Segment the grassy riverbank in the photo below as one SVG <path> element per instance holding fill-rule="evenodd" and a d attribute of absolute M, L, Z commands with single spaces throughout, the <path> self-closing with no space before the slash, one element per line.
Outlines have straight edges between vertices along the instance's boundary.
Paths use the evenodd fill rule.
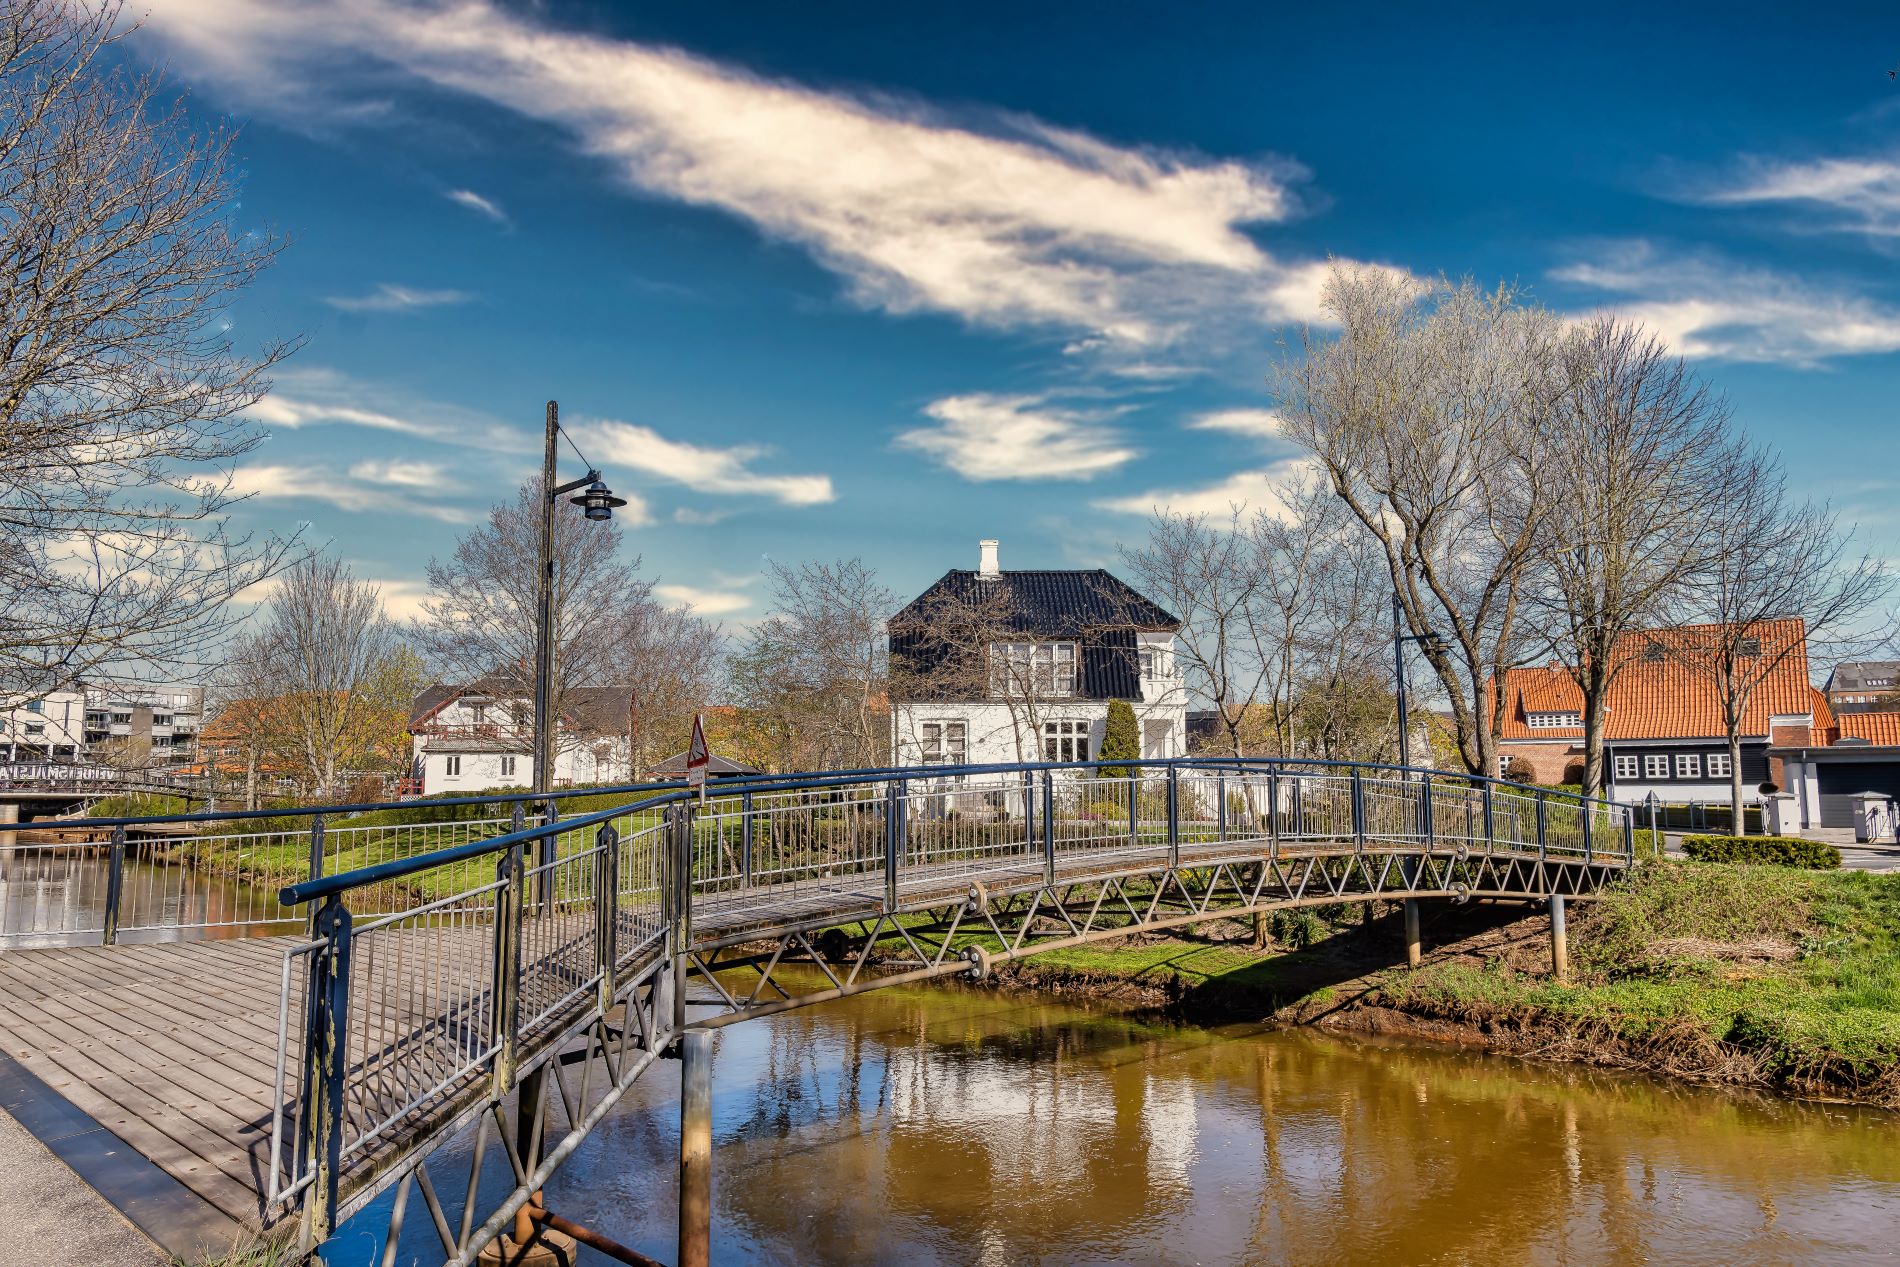
<path fill-rule="evenodd" d="M 1402 952 L 1393 910 L 1362 926 L 1359 912 L 1341 909 L 1280 917 L 1275 935 L 1302 948 L 1262 953 L 1246 943 L 1251 930 L 1231 922 L 1211 922 L 1195 935 L 1056 951 L 1008 968 L 1007 976 L 1026 984 L 1174 1003 L 1194 1015 L 1273 1015 L 1292 1022 L 1431 1032 L 1535 1056 L 1594 1061 L 1698 1080 L 1773 1088 L 1900 1107 L 1900 876 L 1679 862 L 1650 863 L 1601 901 L 1574 903 L 1570 923 L 1573 982 L 1561 986 L 1550 979 L 1546 920 L 1507 906 L 1427 905 L 1428 960 L 1417 972 L 1389 966 Z"/>

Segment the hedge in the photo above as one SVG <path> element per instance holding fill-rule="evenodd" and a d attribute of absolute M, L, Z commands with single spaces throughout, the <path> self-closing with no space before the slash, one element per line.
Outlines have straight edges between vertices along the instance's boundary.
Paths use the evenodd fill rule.
<path fill-rule="evenodd" d="M 1683 851 L 1690 858 L 1706 861 L 1766 864 L 1817 870 L 1837 869 L 1842 864 L 1842 855 L 1836 847 L 1822 842 L 1798 837 L 1768 836 L 1688 835 L 1683 837 Z"/>

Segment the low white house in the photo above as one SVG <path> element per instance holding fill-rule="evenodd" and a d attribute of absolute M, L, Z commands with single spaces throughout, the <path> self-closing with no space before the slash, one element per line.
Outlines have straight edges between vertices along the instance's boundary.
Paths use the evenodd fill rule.
<path fill-rule="evenodd" d="M 67 689 L 52 692 L 41 698 L 0 700 L 0 757 L 8 761 L 72 761 L 83 757 L 85 750 L 86 697 L 81 689 Z"/>
<path fill-rule="evenodd" d="M 428 796 L 534 786 L 533 699 L 518 683 L 491 677 L 463 687 L 433 686 L 416 699 L 409 725 L 412 741 L 412 777 L 408 790 Z M 632 690 L 623 686 L 571 690 L 559 723 L 553 787 L 632 781 L 631 754 Z"/>
<path fill-rule="evenodd" d="M 1176 637 L 1181 621 L 1104 569 L 1001 571 L 996 540 L 981 541 L 978 569 L 949 571 L 891 620 L 893 761 L 906 766 L 1093 760 L 1100 755 L 1110 701 L 1127 700 L 1137 717 L 1143 758 L 1160 759 L 1185 755 L 1187 695 L 1176 664 Z M 947 610 L 982 615 L 960 621 L 956 634 L 940 633 Z"/>

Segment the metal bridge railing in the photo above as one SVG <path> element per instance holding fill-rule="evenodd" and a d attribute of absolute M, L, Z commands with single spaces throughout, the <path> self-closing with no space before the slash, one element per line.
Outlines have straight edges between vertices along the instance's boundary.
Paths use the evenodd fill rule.
<path fill-rule="evenodd" d="M 1127 773 L 1088 763 L 858 771 L 751 780 L 714 787 L 702 801 L 681 787 L 629 788 L 625 804 L 561 817 L 557 798 L 469 800 L 469 820 L 377 830 L 330 826 L 343 811 L 311 812 L 301 835 L 280 828 L 210 837 L 214 854 L 303 846 L 306 872 L 275 895 L 276 907 L 228 912 L 308 931 L 284 950 L 267 1199 L 279 1210 L 302 1203 L 316 1240 L 428 1148 L 431 1124 L 501 1101 L 522 1075 L 587 1027 L 635 1010 L 627 990 L 672 988 L 674 1002 L 641 1038 L 649 1052 L 670 1043 L 683 1022 L 683 975 L 702 919 L 728 944 L 777 919 L 822 920 L 829 909 L 894 916 L 976 880 L 1055 886 L 1059 877 L 1205 865 L 1213 861 L 1383 849 L 1418 856 L 1486 852 L 1600 862 L 1633 860 L 1629 811 L 1600 801 L 1433 772 L 1331 763 L 1202 758 L 1134 763 Z M 110 848 L 125 851 L 134 822 L 117 822 Z"/>

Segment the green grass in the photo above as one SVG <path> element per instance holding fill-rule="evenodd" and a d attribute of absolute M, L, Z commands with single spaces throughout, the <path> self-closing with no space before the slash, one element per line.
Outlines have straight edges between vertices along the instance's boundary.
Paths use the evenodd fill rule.
<path fill-rule="evenodd" d="M 1391 975 L 1380 992 L 1399 1006 L 1471 1021 L 1542 1019 L 1572 1025 L 1636 1046 L 1663 1040 L 1741 1056 L 1771 1082 L 1822 1084 L 1900 1103 L 1900 874 L 1814 873 L 1772 867 L 1661 861 L 1642 867 L 1624 886 L 1571 921 L 1575 984 L 1560 986 L 1541 973 L 1520 971 L 1502 958 L 1481 964 L 1451 962 Z"/>

